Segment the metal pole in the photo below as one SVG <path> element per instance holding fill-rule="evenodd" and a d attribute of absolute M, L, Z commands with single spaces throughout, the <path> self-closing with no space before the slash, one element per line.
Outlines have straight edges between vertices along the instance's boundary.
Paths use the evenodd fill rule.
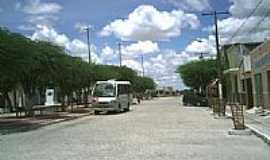
<path fill-rule="evenodd" d="M 141 61 L 142 71 L 142 75 L 144 78 L 144 73 L 145 75 L 144 70 L 144 57 L 142 53 L 141 57 Z"/>
<path fill-rule="evenodd" d="M 90 37 L 90 28 L 88 27 L 86 28 L 87 34 L 87 38 L 88 46 L 88 50 L 89 58 L 88 56 L 89 60 L 89 64 L 92 63 L 91 58 L 91 50 Z"/>
<path fill-rule="evenodd" d="M 122 57 L 121 46 L 121 42 L 118 43 L 119 59 L 119 65 L 121 68 L 122 64 Z"/>
<path fill-rule="evenodd" d="M 218 25 L 217 15 L 221 15 L 221 14 L 225 15 L 230 13 L 226 12 L 221 12 L 213 11 L 215 12 L 208 13 L 204 13 L 201 15 L 206 16 L 214 16 L 215 30 L 216 49 L 217 55 L 217 61 L 218 75 L 219 81 L 218 85 L 219 95 L 219 100 L 220 104 L 219 102 L 220 108 L 222 104 L 223 106 L 223 100 L 222 83 L 222 77 L 223 79 L 222 74 L 223 76 L 222 71 L 221 56 L 219 48 L 220 46 L 219 42 Z M 224 114 L 226 113 L 221 113 Z M 220 109 L 221 111 L 221 108 Z"/>

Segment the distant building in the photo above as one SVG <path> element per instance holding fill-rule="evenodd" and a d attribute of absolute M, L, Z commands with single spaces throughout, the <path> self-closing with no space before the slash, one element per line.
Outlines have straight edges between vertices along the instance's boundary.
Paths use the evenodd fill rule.
<path fill-rule="evenodd" d="M 156 93 L 157 97 L 162 97 L 171 96 L 175 96 L 176 94 L 176 89 L 175 91 L 173 87 L 162 87 L 164 88 L 160 88 L 156 89 Z"/>

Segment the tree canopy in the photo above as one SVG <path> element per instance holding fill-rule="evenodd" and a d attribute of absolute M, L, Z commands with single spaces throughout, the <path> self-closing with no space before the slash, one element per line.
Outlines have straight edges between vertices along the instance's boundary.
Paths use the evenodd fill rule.
<path fill-rule="evenodd" d="M 216 78 L 217 78 L 217 71 L 216 64 L 216 60 L 207 59 L 207 60 L 192 61 L 186 64 L 178 66 L 177 71 L 177 73 L 179 73 L 185 85 L 194 89 L 199 89 L 201 86 L 203 90 L 210 82 L 212 80 Z"/>
<path fill-rule="evenodd" d="M 107 80 L 111 79 L 132 81 L 131 82 L 136 91 L 143 91 L 146 89 L 150 89 L 154 88 L 154 82 L 151 78 L 141 77 L 133 70 L 125 66 L 121 67 L 109 65 L 94 64 L 90 64 L 77 57 L 73 57 L 66 54 L 63 48 L 48 42 L 38 41 L 34 41 L 22 35 L 16 33 L 12 33 L 6 29 L 0 28 L 0 94 L 5 95 L 9 92 L 17 88 L 18 84 L 21 86 L 28 102 L 27 106 L 31 106 L 31 97 L 35 94 L 37 90 L 44 91 L 49 85 L 60 89 L 61 96 L 69 96 L 74 92 L 78 92 L 91 87 L 97 80 Z M 139 84 L 138 81 L 142 81 Z"/>

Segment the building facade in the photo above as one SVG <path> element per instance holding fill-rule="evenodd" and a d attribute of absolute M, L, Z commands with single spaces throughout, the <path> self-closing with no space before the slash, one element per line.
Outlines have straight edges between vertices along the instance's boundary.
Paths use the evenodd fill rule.
<path fill-rule="evenodd" d="M 260 43 L 236 43 L 238 44 L 225 45 L 222 49 L 222 59 L 224 74 L 225 84 L 224 88 L 226 91 L 225 97 L 228 103 L 238 103 L 245 104 L 249 108 L 253 107 L 254 104 L 253 99 L 253 92 L 251 72 L 252 72 L 251 65 L 251 59 L 250 54 L 253 49 L 257 47 Z"/>
<path fill-rule="evenodd" d="M 253 92 L 253 97 L 254 105 L 258 107 L 262 107 L 265 109 L 270 110 L 270 42 L 269 40 L 264 42 L 264 43 L 260 45 L 252 51 L 250 56 L 251 62 L 252 73 L 251 74 L 252 78 Z"/>

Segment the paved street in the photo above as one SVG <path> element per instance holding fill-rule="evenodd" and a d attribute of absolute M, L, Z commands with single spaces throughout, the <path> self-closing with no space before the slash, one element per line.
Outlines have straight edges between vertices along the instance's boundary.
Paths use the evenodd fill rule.
<path fill-rule="evenodd" d="M 231 136 L 227 135 L 228 130 L 232 127 L 232 123 L 230 119 L 222 120 L 214 119 L 212 115 L 204 108 L 183 107 L 179 103 L 179 99 L 173 98 L 164 98 L 151 101 L 143 102 L 143 104 L 135 106 L 131 112 L 119 114 L 115 114 L 94 116 L 90 116 L 75 120 L 49 126 L 29 132 L 12 134 L 0 136 L 0 160 L 57 160 L 84 160 L 88 159 L 99 160 L 106 159 L 123 160 L 134 159 L 141 160 L 145 159 L 160 160 L 168 159 L 189 160 L 265 160 L 270 158 L 270 147 L 261 140 L 255 136 Z"/>

